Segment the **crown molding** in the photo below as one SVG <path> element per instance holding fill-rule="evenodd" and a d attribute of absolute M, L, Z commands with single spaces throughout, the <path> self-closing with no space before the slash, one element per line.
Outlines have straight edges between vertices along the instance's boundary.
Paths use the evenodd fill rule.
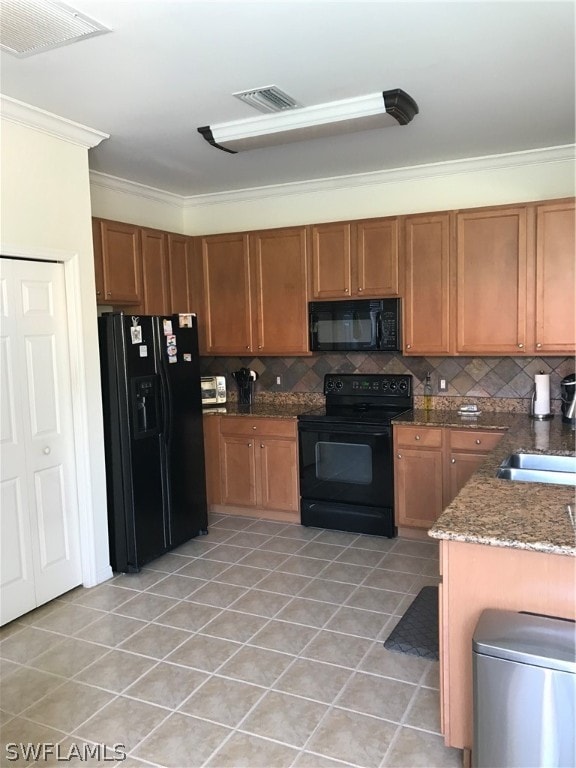
<path fill-rule="evenodd" d="M 576 144 L 553 147 L 419 165 L 372 172 L 297 182 L 198 195 L 183 196 L 95 171 L 90 172 L 90 183 L 110 190 L 148 199 L 184 209 L 278 198 L 289 196 L 350 189 L 465 174 L 563 162 L 573 162 L 576 158 Z"/>
<path fill-rule="evenodd" d="M 182 196 L 166 191 L 146 185 L 95 171 L 89 171 L 90 186 L 99 187 L 112 191 L 147 199 L 165 204 L 182 209 L 186 198 Z"/>
<path fill-rule="evenodd" d="M 88 149 L 96 146 L 104 140 L 109 138 L 109 134 L 88 127 L 4 95 L 0 93 L 0 114 L 3 119 L 34 129 L 46 134 Z"/>

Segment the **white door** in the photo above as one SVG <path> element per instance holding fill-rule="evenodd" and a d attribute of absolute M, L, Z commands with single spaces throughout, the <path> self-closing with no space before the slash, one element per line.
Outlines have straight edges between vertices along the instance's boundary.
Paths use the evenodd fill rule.
<path fill-rule="evenodd" d="M 0 258 L 1 386 L 0 460 L 1 478 L 0 534 L 1 548 L 0 579 L 0 623 L 4 623 L 80 584 L 82 579 L 80 557 L 69 352 L 64 269 L 63 264 Z"/>

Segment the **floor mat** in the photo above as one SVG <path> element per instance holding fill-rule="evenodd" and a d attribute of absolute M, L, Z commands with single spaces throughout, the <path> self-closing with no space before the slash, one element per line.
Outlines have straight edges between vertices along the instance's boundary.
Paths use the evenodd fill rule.
<path fill-rule="evenodd" d="M 388 650 L 409 654 L 429 659 L 438 660 L 439 656 L 438 601 L 438 588 L 434 586 L 426 586 L 421 589 L 385 642 L 384 647 Z"/>

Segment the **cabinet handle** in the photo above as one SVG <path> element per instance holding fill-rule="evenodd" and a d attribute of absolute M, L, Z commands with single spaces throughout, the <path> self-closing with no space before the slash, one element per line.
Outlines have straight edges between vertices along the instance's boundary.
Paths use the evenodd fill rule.
<path fill-rule="evenodd" d="M 364 288 L 360 287 L 358 289 L 359 292 L 361 292 L 364 290 L 362 289 Z"/>
<path fill-rule="evenodd" d="M 48 446 L 47 446 L 43 449 L 43 453 L 46 455 L 49 455 L 51 452 L 51 448 Z"/>
<path fill-rule="evenodd" d="M 260 444 L 260 448 L 262 449 L 266 446 L 264 444 Z"/>
<path fill-rule="evenodd" d="M 524 344 L 523 343 L 519 343 L 518 346 L 519 348 L 523 348 L 524 346 Z"/>
<path fill-rule="evenodd" d="M 397 458 L 400 459 L 402 458 L 402 455 L 401 454 L 397 454 Z"/>
<path fill-rule="evenodd" d="M 252 426 L 252 429 L 255 430 L 258 428 L 256 426 Z"/>
<path fill-rule="evenodd" d="M 263 348 L 262 345 L 258 345 L 258 349 L 262 349 Z"/>
<path fill-rule="evenodd" d="M 349 289 L 347 287 L 345 290 L 345 293 L 349 293 Z"/>
<path fill-rule="evenodd" d="M 451 461 L 452 464 L 455 464 L 456 463 L 456 459 L 452 458 Z"/>
<path fill-rule="evenodd" d="M 411 349 L 412 344 L 411 346 L 411 344 L 407 344 L 406 347 L 406 349 Z"/>
<path fill-rule="evenodd" d="M 421 439 L 420 435 L 416 435 L 415 438 L 416 441 L 419 441 Z"/>
<path fill-rule="evenodd" d="M 537 343 L 536 346 L 536 348 L 540 349 L 542 345 L 541 343 Z"/>
<path fill-rule="evenodd" d="M 111 292 L 109 291 L 107 291 L 106 294 L 107 297 L 111 297 Z"/>
<path fill-rule="evenodd" d="M 481 439 L 476 439 L 475 442 L 478 445 L 482 444 L 481 443 Z"/>
<path fill-rule="evenodd" d="M 97 290 L 96 293 L 97 296 L 100 296 L 101 295 L 101 291 Z"/>
<path fill-rule="evenodd" d="M 252 443 L 248 443 L 247 446 L 248 447 L 252 447 Z"/>
<path fill-rule="evenodd" d="M 250 351 L 250 347 L 248 344 L 246 347 L 246 350 Z"/>

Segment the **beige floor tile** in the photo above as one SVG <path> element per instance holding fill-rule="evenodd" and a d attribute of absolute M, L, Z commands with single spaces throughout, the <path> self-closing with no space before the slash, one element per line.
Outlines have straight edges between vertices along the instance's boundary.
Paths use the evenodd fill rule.
<path fill-rule="evenodd" d="M 0 646 L 1 648 L 1 643 L 9 637 L 17 633 L 22 631 L 26 625 L 23 621 L 19 620 L 15 620 L 11 622 L 0 627 Z"/>
<path fill-rule="evenodd" d="M 213 768 L 290 768 L 299 751 L 281 744 L 244 733 L 235 733 L 214 756 L 206 765 Z"/>
<path fill-rule="evenodd" d="M 257 548 L 265 542 L 271 540 L 271 535 L 245 531 L 244 531 L 238 532 L 228 532 L 225 543 L 229 545 L 252 549 Z"/>
<path fill-rule="evenodd" d="M 62 643 L 35 658 L 31 663 L 35 668 L 65 677 L 72 677 L 106 653 L 106 647 L 75 638 L 69 638 Z"/>
<path fill-rule="evenodd" d="M 244 565 L 233 565 L 226 568 L 214 577 L 214 581 L 226 583 L 238 586 L 252 587 L 259 583 L 264 578 L 268 575 L 268 571 L 263 569 Z"/>
<path fill-rule="evenodd" d="M 98 710 L 114 698 L 113 694 L 71 680 L 50 693 L 23 713 L 24 717 L 57 729 L 70 733 Z"/>
<path fill-rule="evenodd" d="M 300 754 L 294 763 L 292 768 L 346 768 L 352 764 L 334 760 L 330 758 L 309 752 L 301 752 Z"/>
<path fill-rule="evenodd" d="M 190 696 L 208 677 L 206 673 L 163 662 L 161 662 L 142 677 L 125 691 L 125 695 L 130 696 L 154 704 L 173 709 L 178 708 L 186 698 Z"/>
<path fill-rule="evenodd" d="M 261 616 L 271 618 L 280 612 L 283 607 L 291 600 L 291 596 L 255 589 L 250 589 L 231 606 L 233 610 Z"/>
<path fill-rule="evenodd" d="M 65 682 L 62 678 L 43 671 L 23 667 L 16 670 L 3 681 L 1 695 L 2 708 L 14 715 L 19 714 L 47 694 L 61 685 Z"/>
<path fill-rule="evenodd" d="M 443 737 L 406 727 L 401 727 L 383 763 L 383 768 L 430 768 L 459 768 L 462 764 L 462 750 L 445 747 Z"/>
<path fill-rule="evenodd" d="M 225 610 L 202 629 L 203 633 L 230 640 L 241 642 L 247 641 L 266 624 L 267 619 L 261 617 L 239 613 L 229 610 Z"/>
<path fill-rule="evenodd" d="M 440 707 L 440 696 L 439 691 L 431 688 L 420 688 L 417 692 L 404 719 L 404 724 L 440 734 L 441 733 L 439 709 Z"/>
<path fill-rule="evenodd" d="M 83 671 L 76 677 L 77 681 L 100 687 L 116 693 L 120 693 L 145 673 L 155 664 L 154 660 L 119 650 L 112 650 L 105 656 Z"/>
<path fill-rule="evenodd" d="M 384 555 L 380 551 L 354 547 L 348 547 L 338 557 L 336 562 L 346 563 L 368 567 L 375 567 L 379 565 L 382 560 Z"/>
<path fill-rule="evenodd" d="M 308 643 L 318 632 L 317 628 L 293 624 L 282 621 L 271 620 L 248 642 L 252 645 L 295 655 L 298 655 Z"/>
<path fill-rule="evenodd" d="M 143 569 L 138 573 L 117 574 L 110 583 L 116 586 L 128 589 L 139 590 L 145 590 L 162 579 L 167 575 L 161 572 L 147 569 Z"/>
<path fill-rule="evenodd" d="M 363 586 L 359 586 L 346 601 L 346 605 L 361 609 L 389 614 L 395 613 L 404 596 L 402 593 L 389 591 L 384 589 L 379 589 Z"/>
<path fill-rule="evenodd" d="M 269 650 L 248 646 L 244 646 L 228 661 L 219 670 L 219 674 L 225 676 L 268 687 L 272 685 L 294 660 L 293 656 Z"/>
<path fill-rule="evenodd" d="M 317 701 L 330 704 L 337 697 L 352 674 L 349 669 L 344 669 L 340 667 L 306 659 L 296 659 L 293 663 L 274 685 L 274 689 L 288 693 L 313 699 Z"/>
<path fill-rule="evenodd" d="M 360 548 L 372 550 L 384 553 L 395 549 L 398 539 L 396 538 L 391 539 L 384 537 L 372 535 L 368 535 L 360 534 L 350 546 L 354 548 Z"/>
<path fill-rule="evenodd" d="M 314 541 L 309 542 L 299 551 L 299 555 L 306 557 L 316 558 L 328 561 L 333 561 L 344 552 L 344 547 L 335 546 L 334 544 L 320 543 L 319 537 L 313 540 Z"/>
<path fill-rule="evenodd" d="M 148 624 L 122 643 L 120 646 L 121 650 L 129 651 L 133 653 L 142 654 L 158 659 L 162 659 L 173 651 L 186 640 L 190 637 L 190 633 L 186 631 L 158 624 Z"/>
<path fill-rule="evenodd" d="M 61 597 L 44 604 L 33 610 L 21 616 L 9 625 L 2 628 L 1 633 L 9 632 L 10 628 L 16 629 L 24 625 L 36 625 L 39 620 L 47 616 L 66 602 L 72 602 L 72 600 L 63 600 Z M 83 587 L 79 587 L 66 594 L 72 594 L 76 595 L 85 591 Z"/>
<path fill-rule="evenodd" d="M 107 613 L 86 628 L 77 633 L 76 637 L 111 647 L 115 647 L 142 628 L 147 625 L 143 621 L 126 617 L 111 613 Z"/>
<path fill-rule="evenodd" d="M 87 626 L 96 620 L 102 617 L 102 612 L 74 604 L 70 604 L 62 603 L 46 616 L 40 619 L 35 625 L 40 628 L 67 635 L 73 635 Z"/>
<path fill-rule="evenodd" d="M 377 613 L 357 608 L 344 606 L 338 609 L 324 628 L 327 629 L 370 639 L 377 639 L 386 627 L 389 620 L 388 614 Z"/>
<path fill-rule="evenodd" d="M 200 768 L 214 751 L 232 731 L 223 726 L 178 713 L 174 713 L 136 748 L 133 756 L 170 768 Z"/>
<path fill-rule="evenodd" d="M 274 571 L 265 576 L 257 585 L 257 590 L 264 590 L 286 595 L 295 596 L 309 584 L 309 578 L 304 576 Z"/>
<path fill-rule="evenodd" d="M 24 664 L 29 663 L 36 657 L 58 644 L 63 642 L 65 638 L 61 635 L 35 628 L 36 627 L 24 627 L 22 631 L 11 635 L 0 643 L 0 656 L 5 659 Z"/>
<path fill-rule="evenodd" d="M 337 700 L 337 706 L 399 723 L 417 690 L 417 686 L 397 680 L 387 680 L 385 686 L 381 677 L 367 673 L 357 672 L 349 681 Z"/>
<path fill-rule="evenodd" d="M 19 669 L 20 669 L 20 665 L 5 659 L 0 659 L 0 681 L 4 679 L 9 675 Z"/>
<path fill-rule="evenodd" d="M 195 591 L 192 596 L 192 601 L 217 607 L 227 607 L 246 592 L 247 588 L 219 582 L 204 582 L 202 586 Z"/>
<path fill-rule="evenodd" d="M 362 586 L 367 587 L 372 587 L 405 593 L 410 592 L 418 577 L 413 574 L 403 573 L 398 573 L 389 569 L 375 568 L 365 579 Z"/>
<path fill-rule="evenodd" d="M 30 759 L 26 760 L 26 754 L 21 751 L 20 745 L 24 745 L 24 749 L 28 749 L 28 745 L 33 748 L 59 743 L 65 736 L 63 732 L 19 717 L 15 717 L 2 726 L 0 737 L 0 751 L 3 768 L 13 765 L 14 766 L 30 765 L 34 762 L 33 753 L 27 752 Z M 15 754 L 11 747 L 7 751 L 7 745 L 18 745 L 17 753 L 19 759 L 11 759 Z"/>
<path fill-rule="evenodd" d="M 356 585 L 364 581 L 373 570 L 371 566 L 367 566 L 338 562 L 333 562 L 326 565 L 324 569 L 320 572 L 320 578 L 326 580 Z"/>
<path fill-rule="evenodd" d="M 140 593 L 114 610 L 114 612 L 122 615 L 147 621 L 151 621 L 167 611 L 172 607 L 178 605 L 178 601 L 167 597 L 152 594 L 147 593 Z"/>
<path fill-rule="evenodd" d="M 309 750 L 365 768 L 378 768 L 392 740 L 397 728 L 394 724 L 369 716 L 337 709 L 333 709 L 325 718 L 306 746 Z M 405 762 L 402 768 L 407 768 L 412 764 Z"/>
<path fill-rule="evenodd" d="M 205 584 L 204 580 L 197 579 L 176 574 L 170 574 L 148 588 L 147 592 L 168 597 L 179 599 L 187 598 L 199 588 Z"/>
<path fill-rule="evenodd" d="M 75 605 L 79 605 L 100 610 L 110 611 L 122 604 L 132 597 L 136 596 L 137 592 L 124 589 L 107 583 L 88 589 L 84 589 L 80 591 L 73 601 Z"/>
<path fill-rule="evenodd" d="M 394 551 L 386 555 L 379 566 L 381 567 L 390 570 L 418 575 L 422 573 L 422 569 L 426 566 L 427 560 L 423 558 L 409 555 L 398 554 Z"/>
<path fill-rule="evenodd" d="M 178 571 L 190 562 L 190 558 L 186 556 L 174 554 L 170 552 L 157 558 L 148 564 L 147 567 L 152 570 L 161 571 L 165 573 L 173 573 Z"/>
<path fill-rule="evenodd" d="M 290 573 L 303 576 L 313 577 L 318 575 L 328 563 L 324 560 L 302 556 L 298 554 L 289 557 L 280 564 L 277 570 L 281 572 Z"/>
<path fill-rule="evenodd" d="M 376 642 L 361 663 L 359 668 L 363 671 L 411 683 L 418 683 L 434 662 L 412 655 L 390 651 L 383 647 L 383 642 Z"/>
<path fill-rule="evenodd" d="M 280 536 L 275 536 L 268 539 L 265 543 L 261 544 L 259 548 L 268 551 L 287 554 L 296 554 L 306 543 L 301 541 Z"/>
<path fill-rule="evenodd" d="M 335 530 L 322 530 L 315 539 L 315 542 L 336 545 L 342 547 L 346 547 L 352 545 L 358 538 L 360 534 Z"/>
<path fill-rule="evenodd" d="M 302 747 L 307 741 L 328 709 L 327 705 L 279 692 L 269 691 L 257 705 L 242 724 L 242 730 L 261 736 L 284 742 L 291 746 Z"/>
<path fill-rule="evenodd" d="M 201 718 L 211 720 L 226 726 L 235 727 L 243 720 L 257 702 L 265 694 L 265 689 L 245 682 L 226 679 L 214 675 L 204 683 L 180 708 L 182 712 Z"/>
<path fill-rule="evenodd" d="M 229 531 L 216 532 L 211 530 L 207 536 L 199 536 L 194 538 L 174 549 L 172 553 L 194 557 L 200 557 L 204 555 L 219 543 L 228 540 L 233 533 Z"/>
<path fill-rule="evenodd" d="M 277 535 L 283 532 L 287 524 L 278 522 L 265 520 L 256 520 L 249 528 L 249 533 L 258 533 L 271 535 Z"/>
<path fill-rule="evenodd" d="M 409 555 L 418 557 L 429 558 L 438 561 L 439 555 L 439 546 L 437 541 L 413 541 L 406 539 L 398 539 L 394 548 L 394 553 L 402 555 Z"/>
<path fill-rule="evenodd" d="M 440 666 L 439 662 L 430 661 L 430 666 L 428 670 L 421 683 L 424 686 L 432 688 L 439 689 L 440 687 Z"/>
<path fill-rule="evenodd" d="M 324 603 L 297 597 L 291 600 L 276 617 L 277 619 L 319 628 L 325 625 L 328 620 L 333 616 L 337 609 L 335 604 Z"/>
<path fill-rule="evenodd" d="M 245 546 L 233 546 L 229 541 L 218 545 L 209 551 L 204 557 L 210 560 L 230 564 L 236 563 L 247 555 L 251 550 L 246 548 Z"/>
<path fill-rule="evenodd" d="M 301 526 L 302 525 L 288 525 L 275 535 L 286 538 L 292 538 L 306 542 L 317 538 L 323 529 L 314 528 Z"/>
<path fill-rule="evenodd" d="M 354 585 L 321 578 L 316 578 L 311 580 L 307 587 L 299 593 L 299 597 L 301 597 L 333 603 L 340 605 L 344 604 L 357 587 Z"/>
<path fill-rule="evenodd" d="M 188 601 L 182 601 L 159 616 L 155 621 L 159 624 L 166 625 L 188 631 L 195 631 L 199 630 L 210 621 L 220 614 L 222 609 Z"/>
<path fill-rule="evenodd" d="M 371 640 L 351 636 L 326 630 L 321 630 L 300 655 L 304 657 L 349 668 L 355 669 L 374 644 Z"/>
<path fill-rule="evenodd" d="M 246 550 L 240 564 L 269 570 L 273 570 L 283 563 L 289 557 L 284 553 L 280 553 L 263 550 Z"/>
<path fill-rule="evenodd" d="M 141 740 L 166 718 L 167 710 L 150 704 L 123 697 L 118 697 L 109 703 L 95 715 L 75 730 L 75 734 L 87 740 L 99 743 L 117 743 L 125 745 L 127 752 L 132 751 Z"/>
<path fill-rule="evenodd" d="M 167 657 L 166 661 L 202 670 L 208 672 L 214 672 L 243 646 L 239 643 L 233 642 L 199 633 L 193 636 Z"/>
<path fill-rule="evenodd" d="M 231 515 L 226 515 L 228 516 L 222 517 L 209 526 L 209 530 L 220 531 L 221 529 L 237 531 L 241 531 L 252 526 L 256 522 L 255 518 Z"/>
<path fill-rule="evenodd" d="M 228 563 L 210 560 L 203 557 L 191 561 L 180 570 L 178 575 L 203 579 L 207 581 L 213 579 L 224 570 L 229 567 Z"/>

